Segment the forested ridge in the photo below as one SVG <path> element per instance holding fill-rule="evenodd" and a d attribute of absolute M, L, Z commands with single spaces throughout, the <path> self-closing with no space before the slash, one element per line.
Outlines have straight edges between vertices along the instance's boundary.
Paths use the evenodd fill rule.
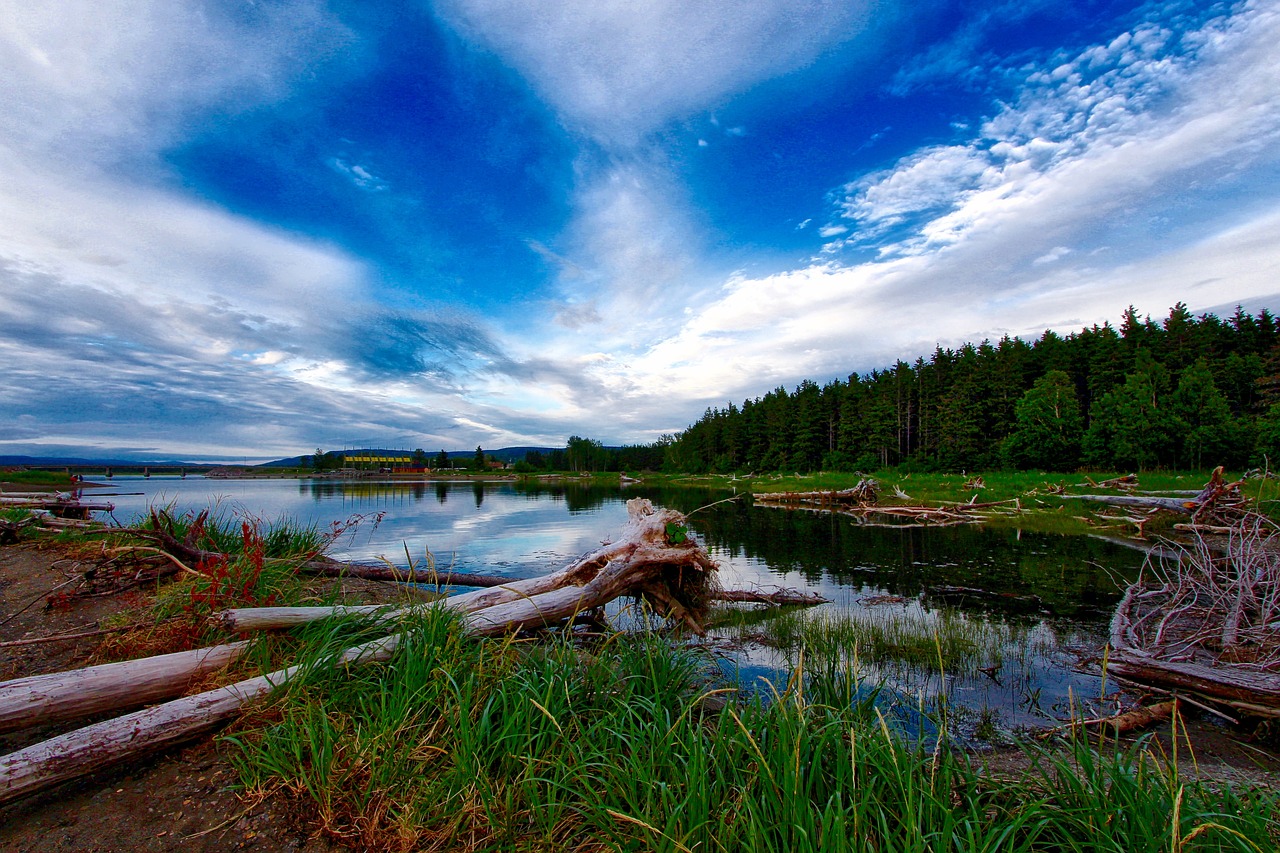
<path fill-rule="evenodd" d="M 741 404 L 711 409 L 681 434 L 664 441 L 666 469 L 690 473 L 840 470 L 872 470 L 887 466 L 950 471 L 1001 468 L 1071 470 L 1083 465 L 1107 469 L 1198 468 L 1220 464 L 1238 467 L 1280 458 L 1280 326 L 1267 309 L 1253 316 L 1239 309 L 1228 320 L 1209 314 L 1195 317 L 1179 302 L 1160 323 L 1129 308 L 1116 328 L 1109 323 L 1062 336 L 1048 330 L 1032 343 L 1009 337 L 952 350 L 938 347 L 930 357 L 820 385 L 808 379 L 791 391 L 781 387 Z"/>

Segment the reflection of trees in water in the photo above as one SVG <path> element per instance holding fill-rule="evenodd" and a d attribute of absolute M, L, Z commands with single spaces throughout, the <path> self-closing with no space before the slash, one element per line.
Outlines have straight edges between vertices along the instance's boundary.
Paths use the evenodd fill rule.
<path fill-rule="evenodd" d="M 909 527 L 898 529 L 859 527 L 852 518 L 835 514 L 748 507 L 735 502 L 706 509 L 690 519 L 693 527 L 708 543 L 738 557 L 759 559 L 779 573 L 796 572 L 813 584 L 824 578 L 856 588 L 870 586 L 913 597 L 928 587 L 955 586 L 983 589 L 993 595 L 948 601 L 968 609 L 996 610 L 1005 613 L 1048 611 L 1060 617 L 1108 610 L 1119 597 L 1115 576 L 1132 575 L 1142 561 L 1139 554 L 1109 543 L 1085 537 L 1071 537 L 966 527 L 935 528 Z M 1037 596 L 1040 602 L 1019 599 L 1015 596 Z"/>
<path fill-rule="evenodd" d="M 942 600 L 935 594 L 925 603 L 1030 616 L 1047 611 L 1057 616 L 1094 615 L 1110 610 L 1118 597 L 1116 578 L 1135 575 L 1142 555 L 1096 539 L 966 527 L 939 528 L 904 527 L 900 529 L 859 527 L 851 517 L 829 513 L 753 508 L 742 500 L 710 505 L 731 495 L 723 491 L 686 488 L 617 487 L 567 482 L 484 483 L 480 482 L 387 483 L 348 481 L 301 484 L 299 489 L 315 498 L 338 497 L 351 504 L 424 500 L 430 491 L 441 505 L 453 490 L 469 490 L 478 509 L 490 491 L 500 490 L 533 500 L 563 501 L 569 513 L 586 512 L 639 496 L 686 513 L 698 510 L 690 519 L 692 527 L 707 544 L 735 558 L 758 559 L 780 574 L 796 572 L 812 584 L 825 580 L 857 589 L 870 587 L 912 597 L 931 587 L 952 586 L 984 589 L 992 596 Z M 1039 602 L 1015 596 L 1037 596 Z"/>

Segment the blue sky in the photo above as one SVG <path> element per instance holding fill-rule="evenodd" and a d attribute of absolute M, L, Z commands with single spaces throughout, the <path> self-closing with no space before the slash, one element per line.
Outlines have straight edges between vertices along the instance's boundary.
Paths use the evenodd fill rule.
<path fill-rule="evenodd" d="M 1280 306 L 1280 3 L 979 2 L 492 0 L 385 2 L 124 0 L 46 4 L 0 0 L 0 375 L 0 453 L 96 453 L 257 460 L 356 443 L 444 449 L 561 443 L 574 432 L 612 443 L 643 442 L 683 428 L 705 409 L 811 378 L 824 381 L 970 341 L 1116 321 L 1129 303 L 1160 318 L 1179 300 L 1195 311 Z"/>

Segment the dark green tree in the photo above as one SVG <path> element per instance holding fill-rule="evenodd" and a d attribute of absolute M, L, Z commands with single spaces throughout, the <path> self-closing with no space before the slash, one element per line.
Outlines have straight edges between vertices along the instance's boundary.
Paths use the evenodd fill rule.
<path fill-rule="evenodd" d="M 1242 464 L 1238 453 L 1231 453 L 1237 431 L 1225 396 L 1218 390 L 1205 358 L 1200 358 L 1183 372 L 1177 388 L 1170 397 L 1171 412 L 1179 445 L 1178 465 L 1199 469 L 1222 463 Z M 1225 459 L 1228 454 L 1238 458 Z"/>
<path fill-rule="evenodd" d="M 486 470 L 487 466 L 484 452 L 480 446 L 477 446 L 475 453 L 472 460 L 472 469 L 476 471 L 482 471 Z"/>
<path fill-rule="evenodd" d="M 1079 462 L 1083 429 L 1083 419 L 1074 384 L 1068 374 L 1060 370 L 1053 370 L 1035 382 L 1016 405 L 1016 426 L 1003 445 L 1002 451 L 1007 464 L 1017 468 L 1041 468 L 1053 471 L 1064 471 L 1074 469 Z"/>
<path fill-rule="evenodd" d="M 1139 350 L 1135 372 L 1128 375 L 1123 385 L 1105 394 L 1095 406 L 1084 442 L 1086 461 L 1098 466 L 1131 469 L 1148 469 L 1172 462 L 1174 451 L 1174 422 L 1168 407 L 1163 405 L 1168 383 L 1167 371 L 1145 350 Z"/>
<path fill-rule="evenodd" d="M 442 448 L 436 456 L 432 467 L 438 470 L 450 468 L 451 466 L 449 458 L 446 452 Z"/>

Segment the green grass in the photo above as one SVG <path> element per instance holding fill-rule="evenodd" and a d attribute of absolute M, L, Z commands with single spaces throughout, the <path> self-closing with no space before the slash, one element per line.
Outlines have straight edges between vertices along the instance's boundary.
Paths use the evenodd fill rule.
<path fill-rule="evenodd" d="M 935 613 L 893 606 L 883 606 L 862 610 L 794 610 L 780 613 L 744 635 L 787 652 L 792 659 L 803 653 L 808 660 L 842 662 L 857 659 L 866 663 L 894 663 L 918 670 L 972 676 L 981 667 L 1002 667 L 1009 656 L 1025 656 L 1037 650 L 1028 628 L 970 616 L 949 608 Z"/>
<path fill-rule="evenodd" d="M 69 475 L 59 472 L 32 470 L 9 470 L 0 472 L 0 483 L 59 486 L 69 486 L 73 484 Z"/>
<path fill-rule="evenodd" d="M 947 745 L 903 740 L 847 676 L 817 673 L 776 695 L 720 704 L 707 660 L 652 634 L 611 636 L 583 650 L 561 639 L 540 643 L 469 640 L 447 614 L 427 614 L 389 664 L 335 671 L 322 661 L 372 629 L 337 624 L 313 629 L 304 637 L 314 669 L 250 727 L 230 736 L 243 783 L 250 789 L 290 791 L 329 834 L 361 849 L 712 851 L 1155 850 L 1271 850 L 1276 845 L 1275 792 L 1213 791 L 1180 778 L 1176 766 L 1141 751 L 1097 750 L 1081 741 L 1059 752 L 1032 749 L 1028 776 L 1006 780 L 985 772 Z"/>
<path fill-rule="evenodd" d="M 1102 504 L 1072 500 L 1069 496 L 1100 492 L 1089 485 L 1084 473 L 1060 473 L 1029 471 L 994 471 L 965 474 L 899 472 L 893 468 L 868 473 L 820 472 L 809 474 L 777 474 L 746 477 L 731 475 L 676 476 L 669 481 L 674 485 L 693 485 L 729 488 L 760 493 L 840 490 L 851 487 L 867 476 L 881 484 L 880 503 L 886 505 L 936 505 L 950 503 L 1017 501 L 1022 513 L 994 509 L 985 523 L 992 527 L 1015 527 L 1035 532 L 1075 535 L 1099 533 L 1098 511 L 1105 509 Z M 1140 491 L 1197 490 L 1209 479 L 1210 471 L 1158 472 L 1139 472 Z M 1261 501 L 1261 510 L 1274 515 L 1280 508 L 1280 485 L 1265 480 L 1249 480 L 1244 487 L 1244 494 Z M 1130 472 L 1089 472 L 1087 476 L 1098 482 Z M 983 489 L 965 488 L 974 477 L 982 477 Z M 1049 494 L 1049 487 L 1066 486 L 1066 496 Z M 1148 530 L 1156 533 L 1159 525 L 1151 525 Z M 895 487 L 909 497 L 898 497 Z"/>

